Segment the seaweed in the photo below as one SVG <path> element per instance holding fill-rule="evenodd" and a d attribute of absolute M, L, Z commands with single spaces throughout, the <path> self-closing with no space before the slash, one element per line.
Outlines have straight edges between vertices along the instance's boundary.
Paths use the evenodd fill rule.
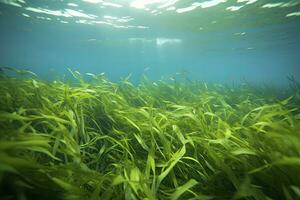
<path fill-rule="evenodd" d="M 76 81 L 71 83 L 59 81 L 42 81 L 31 71 L 2 68 L 0 80 L 0 199 L 150 199 L 300 199 L 300 120 L 298 95 L 300 85 L 291 77 L 291 89 L 282 92 L 273 88 L 262 87 L 243 84 L 232 87 L 209 84 L 197 81 L 161 81 L 152 82 L 145 77 L 139 85 L 135 86 L 127 78 L 117 83 L 111 82 L 102 74 L 96 75 L 89 73 L 85 75 L 69 70 Z M 5 70 L 16 73 L 12 75 L 5 74 Z"/>

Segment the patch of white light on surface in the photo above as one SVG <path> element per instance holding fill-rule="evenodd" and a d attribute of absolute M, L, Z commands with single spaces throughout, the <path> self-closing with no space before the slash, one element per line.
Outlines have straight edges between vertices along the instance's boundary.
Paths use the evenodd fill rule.
<path fill-rule="evenodd" d="M 124 7 L 122 5 L 114 3 L 108 2 L 103 2 L 102 5 L 105 6 L 115 7 L 117 8 Z"/>
<path fill-rule="evenodd" d="M 21 3 L 22 4 L 23 4 L 27 3 L 23 0 L 0 0 L 0 3 L 2 3 L 12 6 L 18 7 L 22 7 Z"/>
<path fill-rule="evenodd" d="M 56 16 L 71 17 L 72 17 L 71 15 L 60 10 L 51 10 L 42 8 L 26 7 L 25 10 L 33 12 L 46 14 Z"/>
<path fill-rule="evenodd" d="M 119 25 L 113 25 L 114 28 L 118 28 L 123 29 L 121 28 L 126 29 L 131 28 L 129 26 Z"/>
<path fill-rule="evenodd" d="M 241 35 L 246 35 L 246 33 L 244 32 L 237 32 L 239 33 L 234 33 L 234 35 L 238 35 L 243 36 Z"/>
<path fill-rule="evenodd" d="M 178 13 L 182 13 L 191 11 L 197 8 L 199 6 L 193 5 L 190 6 L 185 8 L 180 8 L 175 11 Z"/>
<path fill-rule="evenodd" d="M 73 3 L 69 3 L 66 5 L 73 7 L 78 7 L 78 4 Z"/>
<path fill-rule="evenodd" d="M 37 19 L 48 20 L 48 21 L 53 20 L 51 18 L 47 17 L 40 16 L 36 16 Z M 58 18 L 58 20 L 59 20 L 59 19 Z"/>
<path fill-rule="evenodd" d="M 179 44 L 183 41 L 181 39 L 175 38 L 156 38 L 156 42 L 157 46 L 162 46 L 168 44 Z"/>
<path fill-rule="evenodd" d="M 232 11 L 236 11 L 243 7 L 244 6 L 229 6 L 231 7 L 227 7 L 226 10 Z"/>
<path fill-rule="evenodd" d="M 78 11 L 69 9 L 65 9 L 67 13 L 74 17 L 79 17 L 83 18 L 94 19 L 96 18 L 95 15 L 89 15 Z"/>
<path fill-rule="evenodd" d="M 122 23 L 126 23 L 130 21 L 134 20 L 134 18 L 128 16 L 122 17 L 117 17 L 106 15 L 102 17 L 107 21 L 111 23 L 117 23 L 115 22 Z"/>
<path fill-rule="evenodd" d="M 145 5 L 156 4 L 167 4 L 168 2 L 172 2 L 175 0 L 135 0 L 131 2 L 130 5 L 132 7 L 139 9 L 143 9 L 147 6 Z"/>
<path fill-rule="evenodd" d="M 166 3 L 164 3 L 156 8 L 160 9 L 165 8 L 171 6 L 172 6 L 180 0 L 171 0 L 167 1 Z"/>
<path fill-rule="evenodd" d="M 149 27 L 145 26 L 137 25 L 139 26 L 135 26 L 132 28 L 136 27 L 134 28 L 143 29 L 149 29 Z"/>
<path fill-rule="evenodd" d="M 82 24 L 88 24 L 89 25 L 94 24 L 90 21 L 81 19 L 82 20 L 76 20 L 75 23 Z"/>
<path fill-rule="evenodd" d="M 109 16 L 106 15 L 102 17 L 106 19 L 111 19 L 115 20 L 119 18 L 117 17 Z"/>
<path fill-rule="evenodd" d="M 286 17 L 300 16 L 300 11 L 296 12 L 295 12 L 287 14 Z"/>
<path fill-rule="evenodd" d="M 33 12 L 46 14 L 55 16 L 68 17 L 76 17 L 83 18 L 94 19 L 98 16 L 92 15 L 85 14 L 85 13 L 70 9 L 65 9 L 65 11 L 61 10 L 53 10 L 37 7 L 38 8 L 30 7 L 26 7 L 25 10 Z"/>
<path fill-rule="evenodd" d="M 300 4 L 300 2 L 296 0 L 292 0 L 292 1 L 285 3 L 282 5 L 280 6 L 283 7 L 290 7 L 295 6 L 299 4 Z"/>
<path fill-rule="evenodd" d="M 101 3 L 104 1 L 100 0 L 83 0 L 83 2 L 91 3 L 96 4 Z"/>
<path fill-rule="evenodd" d="M 283 3 L 285 2 L 271 3 L 265 4 L 261 7 L 264 8 L 269 8 L 282 7 L 280 8 L 288 7 L 292 7 L 297 5 L 300 4 L 300 2 L 298 1 L 289 1 L 291 2 Z"/>
<path fill-rule="evenodd" d="M 116 20 L 117 22 L 124 23 L 134 20 L 133 18 L 127 19 L 125 19 L 121 18 L 120 20 L 120 18 Z"/>
<path fill-rule="evenodd" d="M 26 17 L 30 17 L 30 15 L 23 13 L 22 12 L 22 16 Z"/>
<path fill-rule="evenodd" d="M 115 28 L 122 29 L 136 28 L 139 29 L 146 29 L 150 27 L 138 25 L 119 25 L 114 22 L 118 22 L 118 20 L 112 21 L 103 21 L 97 20 L 99 21 L 94 20 L 90 20 L 80 19 L 81 20 L 77 20 L 74 22 L 78 24 L 95 25 L 107 25 Z M 120 19 L 119 17 L 118 19 Z"/>
<path fill-rule="evenodd" d="M 111 23 L 104 21 L 91 21 L 91 24 L 102 24 L 113 25 Z"/>
<path fill-rule="evenodd" d="M 133 20 L 135 19 L 129 16 L 125 16 L 120 18 L 116 21 L 123 22 L 128 22 Z"/>
<path fill-rule="evenodd" d="M 180 8 L 175 11 L 178 13 L 182 13 L 191 11 L 197 8 L 198 7 L 205 8 L 214 7 L 212 6 L 217 6 L 219 4 L 227 2 L 227 0 L 211 0 L 209 1 L 205 1 L 200 3 L 198 2 L 194 2 L 191 6 L 184 8 Z"/>
<path fill-rule="evenodd" d="M 224 3 L 228 1 L 226 0 L 209 0 L 211 1 L 200 2 L 202 3 L 197 3 L 200 7 L 205 8 L 207 8 L 215 6 L 221 3 Z"/>
<path fill-rule="evenodd" d="M 284 2 L 280 2 L 278 3 L 271 3 L 265 4 L 261 7 L 264 8 L 273 8 L 281 6 L 283 3 Z"/>
<path fill-rule="evenodd" d="M 68 24 L 69 22 L 61 20 L 60 23 Z"/>
<path fill-rule="evenodd" d="M 238 3 L 246 2 L 246 4 L 252 4 L 258 1 L 259 0 L 237 0 Z"/>

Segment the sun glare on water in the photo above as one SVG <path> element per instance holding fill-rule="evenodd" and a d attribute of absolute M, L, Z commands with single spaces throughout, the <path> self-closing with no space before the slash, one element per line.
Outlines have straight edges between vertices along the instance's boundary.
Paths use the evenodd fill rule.
<path fill-rule="evenodd" d="M 146 5 L 155 4 L 173 4 L 177 2 L 179 0 L 135 0 L 131 2 L 130 5 L 132 7 L 140 9 L 144 9 Z"/>

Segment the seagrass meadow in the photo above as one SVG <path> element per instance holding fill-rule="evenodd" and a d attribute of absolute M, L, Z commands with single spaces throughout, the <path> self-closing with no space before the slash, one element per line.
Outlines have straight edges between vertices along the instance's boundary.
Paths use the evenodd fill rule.
<path fill-rule="evenodd" d="M 18 72 L 16 76 L 2 74 L 0 82 L 0 165 L 1 199 L 134 199 L 152 200 L 157 199 L 247 199 L 251 200 L 276 199 L 300 199 L 300 111 L 299 85 L 292 77 L 290 86 L 287 90 L 244 84 L 235 86 L 215 85 L 194 81 L 181 80 L 153 82 L 145 78 L 139 85 L 134 85 L 127 79 L 115 83 L 108 80 L 103 74 L 97 75 L 91 74 L 83 75 L 76 71 L 71 73 L 77 81 L 69 82 L 40 80 L 29 71 Z M 85 81 L 85 77 L 89 77 L 89 81 Z"/>

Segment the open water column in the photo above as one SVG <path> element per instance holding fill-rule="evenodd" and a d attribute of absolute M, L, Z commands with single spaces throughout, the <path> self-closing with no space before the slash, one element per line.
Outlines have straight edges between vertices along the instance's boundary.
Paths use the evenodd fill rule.
<path fill-rule="evenodd" d="M 133 200 L 291 200 L 300 199 L 300 67 L 299 63 L 300 41 L 300 0 L 0 0 L 0 199 L 11 200 L 54 199 Z"/>

